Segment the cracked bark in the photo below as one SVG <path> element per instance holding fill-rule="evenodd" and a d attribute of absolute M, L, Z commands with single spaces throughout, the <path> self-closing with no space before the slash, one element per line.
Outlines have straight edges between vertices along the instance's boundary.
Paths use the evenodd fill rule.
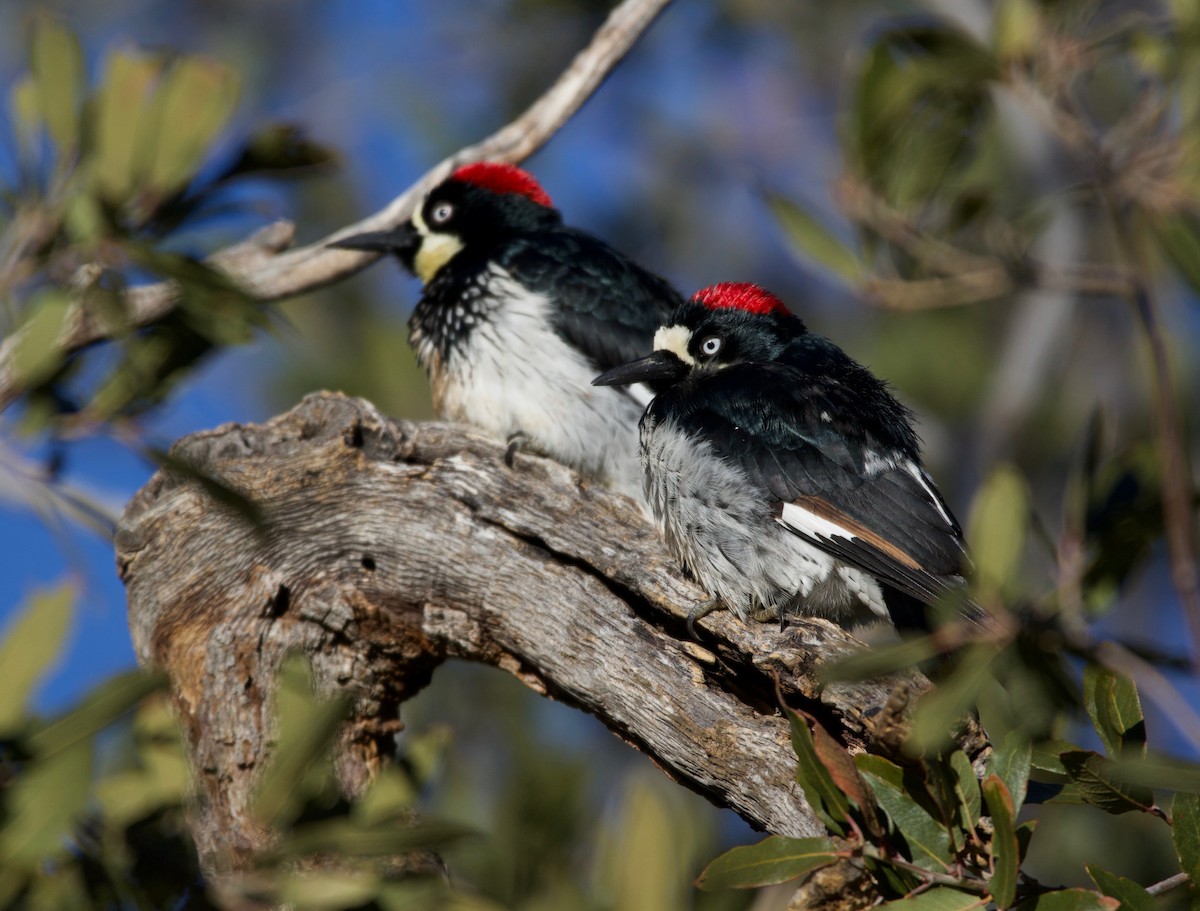
<path fill-rule="evenodd" d="M 564 466 L 527 454 L 505 467 L 502 444 L 455 425 L 391 421 L 365 401 L 322 392 L 263 425 L 229 425 L 181 439 L 172 455 L 193 470 L 163 469 L 127 505 L 116 538 L 119 571 L 127 588 L 130 626 L 140 662 L 167 670 L 191 750 L 198 799 L 193 821 L 198 848 L 209 871 L 238 870 L 272 838 L 248 813 L 253 784 L 271 750 L 270 683 L 285 653 L 298 649 L 310 658 L 321 690 L 351 692 L 356 704 L 342 736 L 337 769 L 346 793 L 357 794 L 390 756 L 403 702 L 427 684 L 438 665 L 451 656 L 502 667 L 541 694 L 593 713 L 616 734 L 653 759 L 668 775 L 769 832 L 805 836 L 822 831 L 796 783 L 787 723 L 776 707 L 775 679 L 787 700 L 818 716 L 850 748 L 867 748 L 929 683 L 918 675 L 822 686 L 816 677 L 820 662 L 859 647 L 854 637 L 824 621 L 797 622 L 782 632 L 773 624 L 741 624 L 723 611 L 701 621 L 701 643 L 688 639 L 684 618 L 704 596 L 674 565 L 638 508 L 626 498 L 583 482 Z M 255 502 L 261 514 L 258 526 L 213 494 L 205 476 Z M 974 758 L 987 748 L 983 734 L 974 728 L 963 745 Z"/>

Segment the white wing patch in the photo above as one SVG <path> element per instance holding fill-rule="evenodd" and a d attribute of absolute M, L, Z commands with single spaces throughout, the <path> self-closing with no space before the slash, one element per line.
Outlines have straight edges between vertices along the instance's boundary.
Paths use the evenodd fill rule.
<path fill-rule="evenodd" d="M 855 539 L 856 535 L 832 521 L 809 511 L 795 504 L 785 503 L 782 508 L 782 514 L 776 521 L 783 525 L 803 534 L 824 537 L 834 537 L 849 540 Z"/>
<path fill-rule="evenodd" d="M 941 498 L 933 487 L 927 474 L 912 460 L 906 460 L 903 464 L 904 468 L 916 479 L 947 525 L 952 528 L 956 527 L 956 523 L 949 513 Z"/>

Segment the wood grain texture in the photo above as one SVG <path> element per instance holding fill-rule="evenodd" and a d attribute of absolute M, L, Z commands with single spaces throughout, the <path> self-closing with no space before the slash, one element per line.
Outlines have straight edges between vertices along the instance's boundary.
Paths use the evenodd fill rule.
<path fill-rule="evenodd" d="M 699 644 L 685 633 L 686 613 L 706 596 L 677 569 L 634 502 L 582 481 L 563 465 L 521 454 L 511 470 L 503 464 L 503 445 L 456 426 L 390 421 L 365 401 L 322 392 L 263 425 L 230 425 L 184 438 L 171 452 L 195 471 L 162 470 L 129 502 L 116 538 L 119 570 L 128 592 L 129 620 L 140 662 L 168 670 L 190 742 L 200 801 L 194 819 L 198 846 L 210 869 L 234 869 L 271 838 L 247 814 L 252 785 L 270 751 L 270 680 L 287 650 L 300 649 L 311 658 L 320 688 L 354 693 L 357 705 L 344 733 L 338 768 L 346 792 L 356 794 L 390 755 L 403 701 L 421 689 L 448 656 L 502 667 L 536 691 L 594 714 L 617 735 L 651 757 L 668 775 L 769 832 L 800 836 L 822 831 L 794 780 L 795 760 L 775 692 L 820 718 L 842 742 L 858 750 L 882 736 L 928 683 L 920 676 L 821 686 L 816 672 L 821 661 L 861 646 L 856 639 L 825 621 L 796 622 L 783 632 L 775 624 L 742 624 L 723 611 L 702 620 Z M 214 496 L 200 474 L 238 492 L 261 510 L 261 526 Z M 973 756 L 986 746 L 976 730 L 966 745 Z"/>

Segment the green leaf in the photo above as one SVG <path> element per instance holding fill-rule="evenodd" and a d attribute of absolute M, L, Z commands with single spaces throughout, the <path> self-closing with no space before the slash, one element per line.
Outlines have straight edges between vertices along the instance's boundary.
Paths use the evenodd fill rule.
<path fill-rule="evenodd" d="M 1128 879 L 1104 870 L 1095 864 L 1084 865 L 1089 875 L 1103 894 L 1119 901 L 1123 911 L 1155 911 L 1155 901 L 1152 895 L 1139 885 Z"/>
<path fill-rule="evenodd" d="M 781 195 L 768 193 L 767 201 L 777 221 L 787 234 L 792 246 L 801 257 L 822 267 L 835 277 L 852 286 L 860 282 L 865 274 L 865 267 L 860 257 L 837 237 L 813 215 L 797 203 Z"/>
<path fill-rule="evenodd" d="M 137 183 L 139 146 L 149 141 L 143 134 L 151 89 L 161 70 L 161 62 L 135 53 L 115 52 L 109 57 L 106 76 L 97 93 L 95 124 L 95 153 L 93 157 L 93 179 L 99 192 L 112 203 L 123 203 Z"/>
<path fill-rule="evenodd" d="M 891 908 L 897 911 L 964 911 L 981 906 L 981 899 L 978 894 L 963 892 L 952 888 L 939 886 L 929 889 L 914 896 L 888 902 L 882 905 L 883 909 Z"/>
<path fill-rule="evenodd" d="M 945 870 L 952 857 L 952 846 L 945 826 L 914 800 L 901 784 L 897 784 L 897 773 L 903 774 L 898 768 L 888 769 L 881 764 L 888 762 L 878 757 L 872 757 L 872 761 L 858 766 L 872 787 L 877 801 L 887 814 L 896 830 L 908 845 L 911 861 L 923 868 L 940 871 Z M 883 769 L 883 774 L 876 774 L 875 769 Z"/>
<path fill-rule="evenodd" d="M 962 750 L 955 750 L 950 757 L 950 765 L 955 775 L 955 795 L 959 806 L 963 828 L 969 831 L 974 829 L 981 814 L 981 801 L 980 784 L 970 760 Z"/>
<path fill-rule="evenodd" d="M 757 844 L 736 847 L 719 856 L 708 865 L 696 880 L 696 887 L 708 891 L 733 888 L 749 888 L 785 882 L 805 876 L 836 861 L 839 857 L 831 840 L 825 837 L 795 838 L 780 836 L 770 836 Z"/>
<path fill-rule="evenodd" d="M 1133 758 L 1146 755 L 1146 732 L 1142 710 L 1136 686 L 1129 678 L 1118 675 L 1094 663 L 1088 663 L 1083 674 L 1083 689 L 1084 705 L 1110 757 L 1115 758 Z"/>
<path fill-rule="evenodd" d="M 336 911 L 368 905 L 377 894 L 382 884 L 382 879 L 377 873 L 363 871 L 324 870 L 315 872 L 296 872 L 283 878 L 280 888 L 275 897 L 285 907 L 318 911 Z"/>
<path fill-rule="evenodd" d="M 276 700 L 278 719 L 278 735 L 271 761 L 260 782 L 253 809 L 257 818 L 267 824 L 279 826 L 294 819 L 302 808 L 304 800 L 320 788 L 314 778 L 324 778 L 324 766 L 337 733 L 345 719 L 350 704 L 346 696 L 319 702 L 313 692 L 310 671 L 302 658 L 295 656 L 284 662 L 278 677 Z"/>
<path fill-rule="evenodd" d="M 28 700 L 36 684 L 48 670 L 51 662 L 59 654 L 72 617 L 75 594 L 73 587 L 65 584 L 57 588 L 35 593 L 29 600 L 28 606 L 10 623 L 0 648 L 0 665 L 4 674 L 4 694 L 0 702 L 0 737 L 10 735 L 26 715 Z"/>
<path fill-rule="evenodd" d="M 1074 750 L 1061 754 L 1060 758 L 1071 780 L 1079 785 L 1082 796 L 1087 803 L 1115 815 L 1135 810 L 1147 811 L 1154 805 L 1153 793 L 1147 788 L 1124 781 L 1115 773 L 1116 763 L 1092 751 Z"/>
<path fill-rule="evenodd" d="M 1002 466 L 995 469 L 984 482 L 972 505 L 968 526 L 968 538 L 974 561 L 974 580 L 976 593 L 982 600 L 991 600 L 1015 589 L 1029 523 L 1030 499 L 1027 483 L 1014 466 Z"/>
<path fill-rule="evenodd" d="M 1193 793 L 1176 793 L 1172 805 L 1172 833 L 1174 845 L 1183 871 L 1189 875 L 1194 883 L 1200 883 L 1200 795 Z"/>
<path fill-rule="evenodd" d="M 835 682 L 864 680 L 910 668 L 927 660 L 937 654 L 937 649 L 930 636 L 921 636 L 910 640 L 863 649 L 824 665 L 819 669 L 822 682 Z"/>
<path fill-rule="evenodd" d="M 1021 911 L 1118 911 L 1120 903 L 1117 899 L 1111 898 L 1090 890 L 1071 888 L 1038 894 L 1022 901 L 1017 907 Z"/>
<path fill-rule="evenodd" d="M 995 646 L 988 644 L 972 645 L 960 658 L 954 670 L 939 685 L 922 695 L 914 712 L 911 733 L 905 749 L 914 748 L 919 752 L 936 750 L 950 743 L 958 723 L 973 707 L 981 690 L 991 680 L 993 663 L 999 653 Z"/>
<path fill-rule="evenodd" d="M 31 68 L 37 91 L 38 105 L 50 134 L 58 145 L 62 155 L 69 155 L 78 143 L 79 123 L 79 108 L 84 86 L 84 66 L 82 53 L 77 37 L 60 23 L 46 16 L 41 16 L 35 22 L 32 39 L 31 56 Z"/>
<path fill-rule="evenodd" d="M 1032 748 L 1030 758 L 1031 768 L 1057 775 L 1066 776 L 1067 772 L 1060 757 L 1064 752 L 1079 751 L 1081 747 L 1063 740 L 1040 740 Z"/>
<path fill-rule="evenodd" d="M 1161 248 L 1178 273 L 1191 287 L 1193 291 L 1200 290 L 1200 224 L 1194 216 L 1184 213 L 1170 216 L 1160 216 L 1152 220 L 1154 231 Z"/>
<path fill-rule="evenodd" d="M 12 124 L 19 149 L 24 159 L 31 160 L 35 157 L 39 133 L 38 129 L 41 122 L 38 108 L 37 87 L 31 75 L 27 76 L 14 83 L 10 91 L 9 109 L 12 117 Z"/>
<path fill-rule="evenodd" d="M 213 60 L 197 56 L 180 58 L 168 71 L 156 95 L 151 116 L 155 136 L 146 173 L 151 186 L 164 195 L 177 190 L 190 180 L 207 155 L 214 140 L 227 123 L 235 108 L 239 90 L 239 80 L 235 72 Z"/>
<path fill-rule="evenodd" d="M 1019 863 L 1023 864 L 1027 855 L 1029 846 L 1037 827 L 1037 820 L 1033 819 L 1023 823 L 1016 828 L 1016 832 L 1019 850 Z"/>
<path fill-rule="evenodd" d="M 135 670 L 115 676 L 94 689 L 74 708 L 47 723 L 31 733 L 28 739 L 29 746 L 37 753 L 44 755 L 67 749 L 97 733 L 131 710 L 144 698 L 165 685 L 166 680 L 164 674 Z"/>
<path fill-rule="evenodd" d="M 1014 730 L 1007 733 L 991 757 L 988 768 L 988 774 L 996 774 L 1005 784 L 1013 801 L 1014 813 L 1019 812 L 1025 800 L 1029 776 L 1031 770 L 1032 746 L 1028 738 L 1020 730 Z"/>
<path fill-rule="evenodd" d="M 882 834 L 876 815 L 876 806 L 873 793 L 859 772 L 854 760 L 846 749 L 834 739 L 818 721 L 813 720 L 811 730 L 814 748 L 818 758 L 829 774 L 835 786 L 843 794 L 858 808 L 865 828 L 874 835 Z"/>
<path fill-rule="evenodd" d="M 849 803 L 845 794 L 838 788 L 829 772 L 818 756 L 811 731 L 806 720 L 793 710 L 786 709 L 790 724 L 792 744 L 798 759 L 796 779 L 801 785 L 808 801 L 816 814 L 827 827 L 837 835 L 846 835 L 845 823 L 849 816 Z"/>
<path fill-rule="evenodd" d="M 62 364 L 64 355 L 57 342 L 70 316 L 71 296 L 67 291 L 55 287 L 41 292 L 31 304 L 31 313 L 22 325 L 13 356 L 13 369 L 22 385 L 26 388 L 36 386 L 54 374 Z"/>
<path fill-rule="evenodd" d="M 1015 827 L 1015 816 L 1013 800 L 1006 785 L 997 775 L 987 775 L 982 784 L 982 789 L 993 825 L 993 833 L 990 845 L 993 870 L 989 885 L 993 899 L 999 908 L 1008 908 L 1015 901 L 1020 850 Z"/>
<path fill-rule="evenodd" d="M 92 742 L 80 741 L 54 754 L 29 760 L 15 782 L 6 789 L 5 812 L 0 830 L 0 869 L 9 864 L 23 867 L 37 866 L 65 852 L 70 830 L 86 809 L 92 772 Z"/>
<path fill-rule="evenodd" d="M 403 825 L 392 822 L 376 827 L 363 827 L 350 820 L 333 818 L 298 825 L 290 830 L 273 850 L 272 855 L 277 858 L 296 858 L 319 854 L 331 854 L 345 857 L 384 858 L 420 850 L 440 850 L 463 838 L 478 834 L 473 828 L 457 823 L 428 819 Z"/>
<path fill-rule="evenodd" d="M 993 45 L 998 56 L 1003 60 L 1023 60 L 1032 56 L 1033 52 L 1042 46 L 1043 27 L 1041 10 L 1036 0 L 1000 0 L 995 9 L 992 29 Z"/>

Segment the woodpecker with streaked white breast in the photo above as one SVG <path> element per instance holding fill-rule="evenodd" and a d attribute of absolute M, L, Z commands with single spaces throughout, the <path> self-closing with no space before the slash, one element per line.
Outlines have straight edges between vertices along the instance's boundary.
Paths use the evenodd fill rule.
<path fill-rule="evenodd" d="M 514 166 L 480 162 L 460 168 L 430 192 L 410 221 L 393 231 L 355 235 L 333 243 L 337 247 L 393 253 L 425 286 L 410 320 L 410 342 L 431 380 L 435 409 L 442 418 L 466 422 L 510 441 L 508 460 L 518 443 L 555 459 L 640 500 L 641 492 L 637 421 L 653 392 L 643 386 L 599 388 L 589 382 L 596 373 L 650 353 L 654 332 L 683 300 L 667 281 L 648 272 L 598 238 L 566 225 L 535 178 Z"/>
<path fill-rule="evenodd" d="M 827 339 L 814 334 L 775 297 L 754 284 L 726 283 L 701 290 L 656 332 L 653 354 L 595 378 L 598 385 L 652 381 L 669 386 L 655 397 L 639 422 L 646 498 L 669 549 L 714 598 L 694 611 L 688 625 L 718 606 L 727 606 L 741 618 L 786 620 L 790 614 L 823 617 L 848 627 L 888 618 L 901 628 L 926 628 L 925 606 L 960 585 L 967 560 L 960 527 L 923 467 L 910 412 L 892 396 L 885 384 Z"/>

